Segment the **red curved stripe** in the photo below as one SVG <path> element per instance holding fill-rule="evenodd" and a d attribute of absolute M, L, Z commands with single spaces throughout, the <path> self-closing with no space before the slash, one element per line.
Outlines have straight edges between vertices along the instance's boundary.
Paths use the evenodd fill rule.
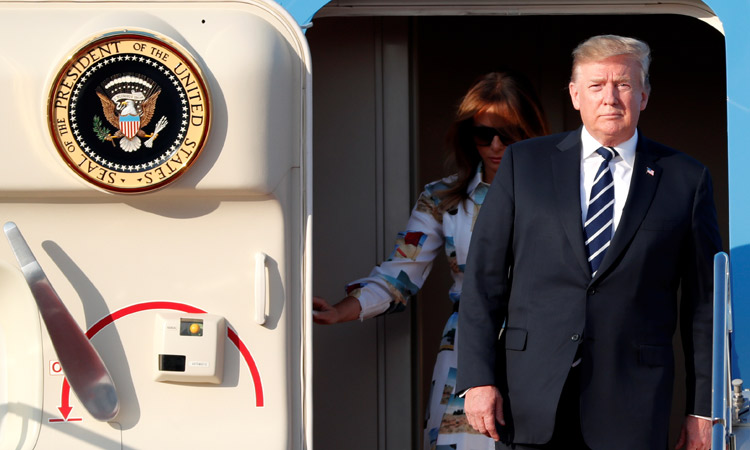
<path fill-rule="evenodd" d="M 256 401 L 256 406 L 260 407 L 264 406 L 263 390 L 259 372 L 255 363 L 249 351 L 234 330 L 228 328 L 227 330 L 228 338 L 235 344 L 247 363 L 253 379 L 253 383 L 255 387 Z"/>
<path fill-rule="evenodd" d="M 162 309 L 175 310 L 190 313 L 207 313 L 198 308 L 185 304 L 174 302 L 158 301 L 156 302 L 147 302 L 131 305 L 121 309 L 101 319 L 86 331 L 86 336 L 90 339 L 106 326 L 121 318 L 130 314 L 147 310 Z"/>
<path fill-rule="evenodd" d="M 161 309 L 174 310 L 189 313 L 207 313 L 198 308 L 182 303 L 162 301 L 156 301 L 154 302 L 147 302 L 131 305 L 114 312 L 96 322 L 85 334 L 90 339 L 94 336 L 106 326 L 123 317 L 134 313 L 149 310 Z M 256 401 L 256 407 L 264 407 L 264 397 L 262 383 L 259 372 L 253 358 L 245 344 L 239 337 L 235 331 L 228 327 L 227 330 L 227 336 L 230 340 L 238 349 L 242 355 L 250 371 L 255 389 Z"/>

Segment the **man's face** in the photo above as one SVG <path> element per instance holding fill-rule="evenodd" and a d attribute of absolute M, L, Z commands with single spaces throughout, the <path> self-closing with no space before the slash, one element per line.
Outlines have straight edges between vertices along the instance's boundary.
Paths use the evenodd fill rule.
<path fill-rule="evenodd" d="M 595 61 L 579 64 L 574 74 L 574 80 L 568 85 L 573 105 L 580 112 L 583 123 L 591 135 L 603 145 L 614 146 L 626 141 L 634 134 L 641 111 L 645 109 L 648 99 L 648 95 L 641 81 L 640 64 L 631 57 L 623 55 Z"/>

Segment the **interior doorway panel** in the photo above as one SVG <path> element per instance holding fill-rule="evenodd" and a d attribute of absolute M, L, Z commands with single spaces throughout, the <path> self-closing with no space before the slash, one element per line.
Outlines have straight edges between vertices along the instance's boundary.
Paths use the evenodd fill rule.
<path fill-rule="evenodd" d="M 713 176 L 720 227 L 724 242 L 728 244 L 727 160 L 725 44 L 723 35 L 707 23 L 685 15 L 630 15 L 468 16 L 425 16 L 408 18 L 409 33 L 403 38 L 410 51 L 409 64 L 410 139 L 413 164 L 404 182 L 408 187 L 403 193 L 411 206 L 426 183 L 446 175 L 444 137 L 460 97 L 480 74 L 509 67 L 526 75 L 536 87 L 553 133 L 579 127 L 581 118 L 571 105 L 567 87 L 570 74 L 571 50 L 590 35 L 609 33 L 641 38 L 651 45 L 653 60 L 651 72 L 652 95 L 639 123 L 642 134 L 681 150 L 708 165 Z M 359 134 L 357 144 L 346 150 L 360 155 L 336 159 L 336 172 L 348 174 L 334 179 L 320 176 L 319 169 L 325 155 L 334 156 L 321 136 L 336 136 L 342 123 L 372 124 L 374 119 L 371 103 L 340 99 L 347 86 L 357 86 L 357 94 L 377 92 L 367 77 L 384 66 L 370 39 L 358 39 L 361 34 L 371 33 L 379 18 L 328 17 L 314 21 L 314 27 L 307 34 L 314 60 L 315 200 L 315 242 L 349 242 L 343 261 L 337 265 L 315 264 L 315 292 L 320 292 L 319 286 L 340 285 L 369 271 L 375 246 L 388 247 L 394 236 L 373 232 L 377 197 L 374 192 L 383 181 L 374 176 L 350 176 L 361 171 L 367 153 L 383 135 L 370 128 Z M 348 353 L 346 369 L 327 365 L 320 352 L 337 350 L 315 344 L 315 422 L 316 444 L 322 448 L 345 448 L 325 445 L 340 441 L 328 434 L 352 426 L 366 439 L 359 448 L 406 448 L 386 445 L 385 429 L 375 423 L 383 417 L 370 408 L 382 408 L 389 401 L 383 392 L 373 392 L 377 370 L 388 371 L 388 350 L 383 359 L 376 359 L 378 342 L 385 339 L 374 324 L 363 323 L 315 331 L 328 342 L 345 342 L 349 351 L 354 338 L 366 344 L 357 352 Z M 410 334 L 413 345 L 412 380 L 402 380 L 413 385 L 411 410 L 399 411 L 402 420 L 411 422 L 413 447 L 418 447 L 432 369 L 444 323 L 452 309 L 446 293 L 450 283 L 446 261 L 439 258 L 417 300 L 403 314 L 411 314 L 412 321 L 402 320 L 400 326 L 388 333 Z M 345 403 L 352 402 L 351 393 L 368 400 L 365 408 L 321 406 L 321 385 L 326 385 L 325 394 Z M 335 191 L 345 205 L 342 210 L 321 209 L 322 193 Z M 350 214 L 359 214 L 358 228 L 319 226 Z M 681 378 L 678 374 L 675 399 L 674 429 L 682 418 Z M 330 377 L 343 372 L 357 380 L 332 385 Z M 405 219 L 388 227 L 403 226 Z M 361 240 L 365 229 L 369 242 Z M 322 249 L 317 243 L 316 257 Z"/>

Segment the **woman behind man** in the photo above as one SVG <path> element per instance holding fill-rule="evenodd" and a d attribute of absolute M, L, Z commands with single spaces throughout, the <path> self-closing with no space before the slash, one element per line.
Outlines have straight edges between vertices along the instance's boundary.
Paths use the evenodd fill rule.
<path fill-rule="evenodd" d="M 368 277 L 354 281 L 346 287 L 347 297 L 332 306 L 322 298 L 314 298 L 315 323 L 329 324 L 374 317 L 378 315 L 402 310 L 408 298 L 416 294 L 429 274 L 434 259 L 443 247 L 448 258 L 454 283 L 448 292 L 454 311 L 447 321 L 433 373 L 424 432 L 424 449 L 454 448 L 458 450 L 494 449 L 494 441 L 477 433 L 469 426 L 463 411 L 463 399 L 454 395 L 456 364 L 457 323 L 464 267 L 473 225 L 488 188 L 496 173 L 506 147 L 514 142 L 548 133 L 544 115 L 533 91 L 524 79 L 506 72 L 494 72 L 483 76 L 473 85 L 462 99 L 447 138 L 457 171 L 454 175 L 428 184 L 420 196 L 403 231 L 398 234 L 394 250 L 388 259 L 373 269 Z"/>

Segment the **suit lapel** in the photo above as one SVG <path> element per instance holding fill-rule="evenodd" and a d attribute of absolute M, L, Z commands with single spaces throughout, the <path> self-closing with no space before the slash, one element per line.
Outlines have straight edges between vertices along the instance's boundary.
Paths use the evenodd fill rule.
<path fill-rule="evenodd" d="M 573 258 L 578 262 L 585 274 L 590 277 L 590 270 L 587 258 L 583 234 L 580 198 L 580 156 L 581 152 L 580 127 L 579 130 L 572 132 L 558 144 L 558 152 L 553 153 L 551 160 L 557 207 L 564 231 L 571 245 Z"/>
<path fill-rule="evenodd" d="M 657 165 L 655 156 L 649 150 L 648 141 L 639 134 L 638 144 L 636 150 L 636 154 L 628 197 L 625 205 L 615 234 L 594 279 L 598 279 L 610 269 L 630 243 L 643 220 L 650 206 L 657 188 L 662 172 L 661 167 Z"/>

